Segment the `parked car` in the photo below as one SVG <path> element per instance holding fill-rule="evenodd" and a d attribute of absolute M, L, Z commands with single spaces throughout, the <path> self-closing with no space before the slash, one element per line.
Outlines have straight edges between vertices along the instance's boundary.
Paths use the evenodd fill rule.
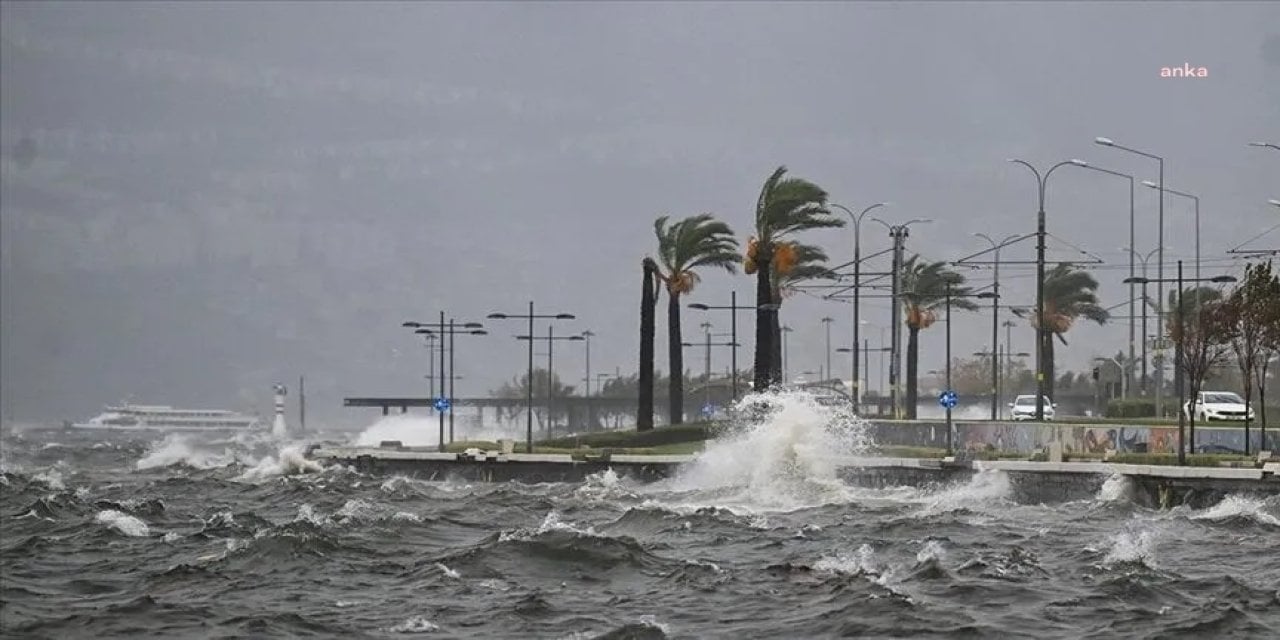
<path fill-rule="evenodd" d="M 1011 417 L 1013 421 L 1032 420 L 1036 418 L 1036 397 L 1033 395 L 1018 395 L 1014 401 L 1008 405 L 1011 410 Z M 1043 412 L 1045 420 L 1052 420 L 1055 416 L 1056 403 L 1052 403 L 1050 399 L 1046 396 L 1043 402 L 1044 407 Z"/>
<path fill-rule="evenodd" d="M 1194 405 L 1189 401 L 1184 407 L 1184 413 L 1190 419 L 1194 414 L 1194 419 L 1199 422 L 1206 422 L 1215 420 L 1234 421 L 1244 421 L 1246 417 L 1246 406 L 1243 398 L 1233 392 L 1223 391 L 1205 391 L 1199 393 Z M 1254 412 L 1251 408 L 1247 410 L 1248 419 L 1254 419 Z"/>

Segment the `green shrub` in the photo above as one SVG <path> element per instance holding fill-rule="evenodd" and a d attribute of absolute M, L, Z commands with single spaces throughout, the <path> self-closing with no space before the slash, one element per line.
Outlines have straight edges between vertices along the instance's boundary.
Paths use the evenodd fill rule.
<path fill-rule="evenodd" d="M 1105 411 L 1105 418 L 1139 418 L 1156 416 L 1155 401 L 1149 398 L 1133 398 L 1129 399 L 1113 399 L 1108 402 Z"/>

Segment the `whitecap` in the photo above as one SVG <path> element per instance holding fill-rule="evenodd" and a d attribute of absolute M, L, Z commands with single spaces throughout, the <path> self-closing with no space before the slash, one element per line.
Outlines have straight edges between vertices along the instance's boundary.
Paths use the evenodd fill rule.
<path fill-rule="evenodd" d="M 96 515 L 96 522 L 103 524 L 126 536 L 135 537 L 146 537 L 150 533 L 148 525 L 138 518 L 116 510 L 103 510 Z"/>
<path fill-rule="evenodd" d="M 424 616 L 412 616 L 403 622 L 384 630 L 394 633 L 424 633 L 438 630 L 439 626 L 429 620 Z"/>

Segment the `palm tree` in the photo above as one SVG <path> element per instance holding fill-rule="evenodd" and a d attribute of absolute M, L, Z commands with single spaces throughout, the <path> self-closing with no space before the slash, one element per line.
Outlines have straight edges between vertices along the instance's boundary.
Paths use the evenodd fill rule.
<path fill-rule="evenodd" d="M 1069 263 L 1059 263 L 1045 278 L 1043 289 L 1044 293 L 1044 319 L 1043 323 L 1032 313 L 1031 324 L 1037 331 L 1042 350 L 1043 366 L 1046 383 L 1046 393 L 1050 398 L 1054 398 L 1054 383 L 1055 359 L 1053 337 L 1057 338 L 1065 347 L 1068 343 L 1064 336 L 1076 319 L 1083 317 L 1100 325 L 1105 324 L 1110 314 L 1100 306 L 1096 293 L 1098 281 L 1088 272 L 1076 269 Z"/>
<path fill-rule="evenodd" d="M 654 225 L 659 247 L 659 258 L 667 274 L 659 276 L 665 281 L 669 300 L 668 314 L 669 334 L 670 381 L 669 398 L 669 424 L 682 424 L 684 415 L 683 404 L 683 361 L 680 304 L 680 295 L 690 292 L 700 279 L 695 270 L 700 267 L 720 267 L 734 274 L 739 258 L 737 253 L 738 245 L 729 226 L 717 220 L 710 214 L 700 214 L 669 224 L 669 216 L 656 218 Z"/>
<path fill-rule="evenodd" d="M 794 268 L 796 256 L 794 244 L 784 239 L 797 232 L 820 228 L 842 227 L 845 219 L 832 216 L 827 208 L 827 194 L 821 187 L 804 179 L 786 177 L 786 166 L 779 166 L 763 184 L 755 210 L 755 235 L 750 239 L 743 270 L 757 276 L 756 315 L 756 340 L 754 362 L 754 391 L 765 391 L 781 378 L 780 362 L 775 345 L 780 329 L 776 309 L 760 307 L 770 304 L 774 296 L 774 274 L 786 275 Z"/>
<path fill-rule="evenodd" d="M 638 381 L 638 390 L 639 404 L 637 414 L 637 431 L 647 431 L 654 428 L 653 414 L 654 402 L 654 355 L 656 302 L 659 294 L 657 287 L 660 276 L 659 268 L 656 262 L 647 256 L 642 262 L 643 276 L 641 309 L 640 348 L 640 357 Z"/>
<path fill-rule="evenodd" d="M 953 309 L 974 310 L 978 307 L 967 296 L 971 295 L 971 288 L 963 285 L 965 279 L 961 274 L 948 270 L 944 262 L 922 262 L 919 255 L 914 255 L 903 264 L 900 297 L 908 330 L 906 389 L 907 418 L 915 420 L 917 413 L 918 379 L 918 336 L 920 331 L 929 327 L 937 320 L 937 309 L 946 305 L 950 285 L 950 305 Z"/>
<path fill-rule="evenodd" d="M 792 245 L 795 256 L 795 264 L 788 273 L 775 274 L 771 302 L 779 306 L 779 310 L 775 317 L 779 317 L 782 302 L 798 289 L 794 288 L 803 281 L 817 279 L 834 279 L 836 274 L 825 266 L 828 256 L 820 247 L 796 243 Z M 773 344 L 775 362 L 782 363 L 782 339 L 780 322 L 775 322 Z"/>

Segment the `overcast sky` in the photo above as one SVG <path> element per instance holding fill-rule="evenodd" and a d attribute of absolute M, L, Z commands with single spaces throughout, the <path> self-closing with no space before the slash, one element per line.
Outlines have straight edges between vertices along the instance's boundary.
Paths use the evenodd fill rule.
<path fill-rule="evenodd" d="M 138 401 L 269 410 L 271 383 L 308 375 L 309 415 L 335 423 L 368 421 L 340 408 L 342 395 L 423 394 L 426 352 L 400 324 L 405 319 L 434 320 L 441 309 L 463 321 L 537 302 L 540 311 L 576 313 L 557 332 L 595 331 L 591 364 L 596 371 L 636 370 L 640 259 L 654 251 L 653 218 L 713 212 L 746 238 L 759 185 L 778 164 L 827 188 L 833 200 L 856 210 L 883 200 L 886 220 L 934 219 L 913 229 L 907 251 L 951 261 L 983 249 L 978 231 L 997 237 L 1035 231 L 1036 190 L 1031 173 L 1004 160 L 1019 157 L 1041 167 L 1073 157 L 1154 181 L 1155 162 L 1092 144 L 1097 135 L 1166 157 L 1166 185 L 1200 195 L 1204 275 L 1241 269 L 1225 252 L 1280 220 L 1267 198 L 1280 198 L 1280 152 L 1247 146 L 1253 140 L 1280 142 L 1280 5 L 1268 3 L 476 3 L 66 3 L 6 3 L 0 8 L 3 193 L 0 238 L 0 381 L 5 419 L 77 420 L 131 394 Z M 1053 257 L 1071 257 L 1076 246 L 1101 258 L 1102 300 L 1109 305 L 1127 301 L 1128 187 L 1124 179 L 1065 166 L 1050 181 L 1047 210 Z M 481 394 L 524 370 L 518 323 L 490 323 L 494 335 L 459 342 L 460 395 Z M 848 344 L 852 308 L 801 295 L 786 301 L 790 370 L 815 369 L 824 362 L 823 315 L 835 316 L 833 348 Z M 1126 345 L 1127 319 L 1072 330 L 1057 362 L 1075 370 Z M 1195 255 L 1191 201 L 1169 196 L 1166 213 L 1166 264 Z M 732 288 L 746 301 L 755 289 L 748 277 L 708 273 L 689 300 L 726 305 Z M 956 355 L 989 347 L 990 314 L 986 311 L 956 319 Z M 1138 187 L 1138 250 L 1155 247 L 1156 191 Z M 1008 303 L 1034 303 L 1031 265 L 1001 270 Z M 852 228 L 809 234 L 840 263 L 852 257 Z M 921 372 L 943 366 L 943 324 L 923 334 Z M 582 347 L 560 343 L 556 369 L 575 382 L 582 377 Z M 863 304 L 865 319 L 887 326 L 888 303 L 880 298 Z M 888 246 L 883 227 L 866 225 L 863 253 Z M 1160 78 L 1160 68 L 1206 67 L 1208 78 Z M 741 363 L 749 363 L 752 319 L 743 315 Z M 1034 258 L 1032 241 L 1005 252 L 1010 261 Z M 659 321 L 658 369 L 666 370 L 665 321 Z M 1032 333 L 1021 325 L 1013 349 L 1030 351 Z M 683 324 L 692 335 L 704 318 L 689 310 Z M 701 351 L 687 353 L 686 366 L 701 373 Z M 728 317 L 715 314 L 715 331 L 728 331 Z M 974 271 L 975 284 L 989 283 L 990 271 Z M 1255 246 L 1277 246 L 1280 231 Z"/>

